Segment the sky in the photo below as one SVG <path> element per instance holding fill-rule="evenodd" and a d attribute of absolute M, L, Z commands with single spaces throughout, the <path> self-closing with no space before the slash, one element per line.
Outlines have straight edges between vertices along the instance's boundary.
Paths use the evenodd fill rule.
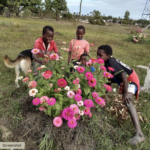
<path fill-rule="evenodd" d="M 82 0 L 82 7 L 81 14 L 87 15 L 88 14 L 94 10 L 96 10 L 100 11 L 102 15 L 105 14 L 105 16 L 109 16 L 110 15 L 114 17 L 119 17 L 123 18 L 126 10 L 127 12 L 127 9 L 130 13 L 130 18 L 133 19 L 141 19 L 142 13 L 143 11 L 147 0 Z M 79 12 L 80 0 L 65 0 L 67 1 L 67 5 L 71 13 L 78 12 Z"/>

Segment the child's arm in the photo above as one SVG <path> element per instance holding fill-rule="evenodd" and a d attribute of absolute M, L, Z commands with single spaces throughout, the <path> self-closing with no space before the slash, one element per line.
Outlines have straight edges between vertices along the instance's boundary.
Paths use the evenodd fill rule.
<path fill-rule="evenodd" d="M 122 71 L 121 76 L 123 83 L 124 90 L 123 93 L 123 100 L 125 104 L 128 104 L 131 100 L 129 94 L 127 90 L 128 87 L 127 76 L 125 72 L 123 72 Z"/>
<path fill-rule="evenodd" d="M 88 54 L 89 52 L 90 46 L 89 48 L 89 43 L 87 41 L 85 48 L 84 53 Z"/>
<path fill-rule="evenodd" d="M 43 65 L 47 64 L 46 63 L 46 61 L 44 60 L 40 60 L 37 56 L 36 54 L 32 54 L 32 56 L 33 60 L 34 60 L 39 63 Z"/>

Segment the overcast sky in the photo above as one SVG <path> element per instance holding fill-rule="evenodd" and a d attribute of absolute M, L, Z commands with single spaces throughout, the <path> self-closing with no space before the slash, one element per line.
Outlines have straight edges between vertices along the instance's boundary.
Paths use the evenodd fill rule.
<path fill-rule="evenodd" d="M 104 13 L 106 16 L 110 15 L 114 17 L 119 17 L 123 18 L 126 10 L 127 12 L 127 9 L 130 13 L 130 18 L 135 19 L 141 19 L 141 16 L 147 0 L 82 0 L 82 10 L 81 14 L 85 14 L 83 15 L 89 14 L 94 10 L 99 10 L 103 16 Z M 67 5 L 71 13 L 75 12 L 79 12 L 79 10 L 80 0 L 65 0 L 67 1 Z"/>

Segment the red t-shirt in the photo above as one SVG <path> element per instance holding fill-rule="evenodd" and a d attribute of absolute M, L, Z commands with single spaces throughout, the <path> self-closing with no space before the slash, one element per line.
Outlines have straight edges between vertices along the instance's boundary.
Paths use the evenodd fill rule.
<path fill-rule="evenodd" d="M 52 40 L 48 45 L 47 50 L 46 49 L 45 45 L 43 41 L 43 37 L 38 38 L 36 41 L 35 41 L 33 49 L 34 48 L 36 48 L 42 51 L 51 51 L 51 52 L 54 51 L 55 53 L 58 52 L 58 49 L 54 41 Z M 43 57 L 44 59 L 44 54 L 40 53 L 38 53 L 38 55 L 39 57 Z"/>

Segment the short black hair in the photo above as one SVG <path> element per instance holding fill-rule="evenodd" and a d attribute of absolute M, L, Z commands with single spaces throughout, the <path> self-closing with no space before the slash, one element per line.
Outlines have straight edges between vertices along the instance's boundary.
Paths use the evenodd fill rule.
<path fill-rule="evenodd" d="M 49 26 L 45 26 L 43 29 L 43 34 L 47 33 L 46 32 L 46 30 L 50 30 L 50 31 L 54 32 L 54 31 L 53 27 Z"/>
<path fill-rule="evenodd" d="M 102 45 L 98 47 L 98 50 L 103 50 L 106 54 L 111 56 L 112 54 L 112 48 L 108 45 Z"/>
<path fill-rule="evenodd" d="M 85 27 L 81 25 L 80 25 L 76 28 L 78 29 L 76 30 L 81 29 L 84 31 L 85 34 Z"/>
<path fill-rule="evenodd" d="M 81 59 L 81 57 L 86 56 L 90 57 L 89 56 L 89 55 L 85 53 L 83 53 L 80 57 L 80 61 Z"/>

